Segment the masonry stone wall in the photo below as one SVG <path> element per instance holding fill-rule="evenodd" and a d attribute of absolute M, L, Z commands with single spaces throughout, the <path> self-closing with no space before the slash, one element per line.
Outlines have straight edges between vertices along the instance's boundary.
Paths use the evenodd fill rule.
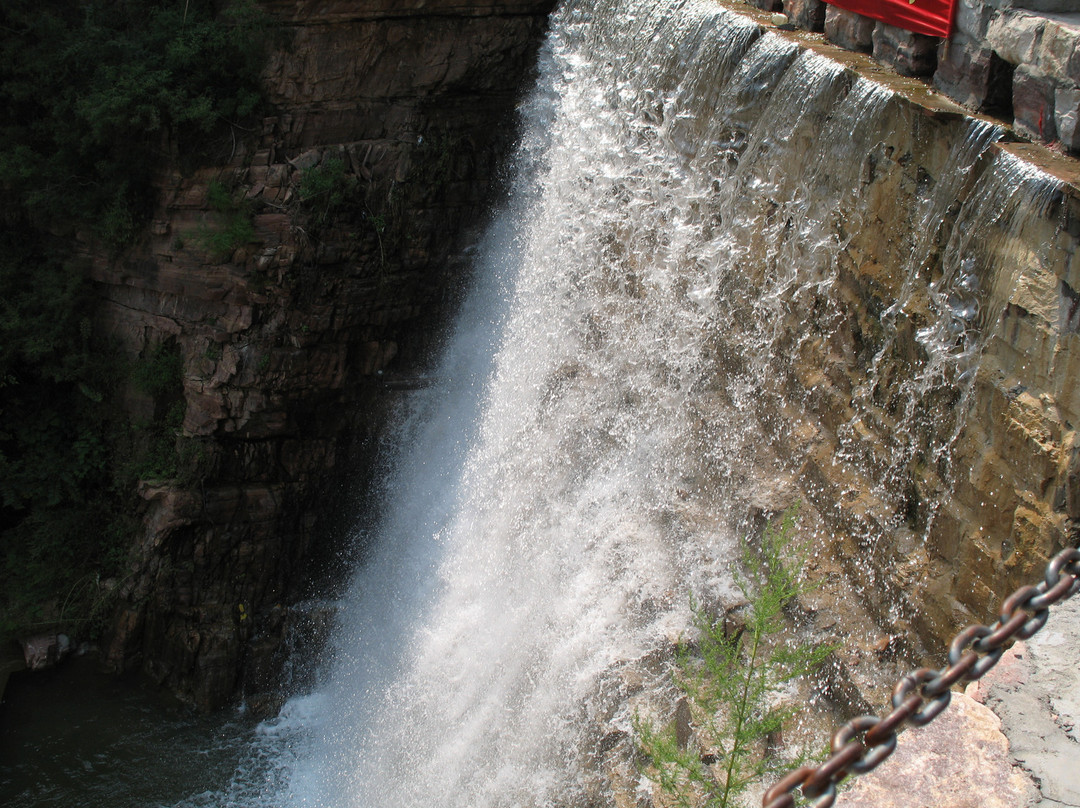
<path fill-rule="evenodd" d="M 823 33 L 827 40 L 845 49 L 866 52 L 903 75 L 926 79 L 940 92 L 973 111 L 1011 122 L 1018 135 L 1042 143 L 1080 157 L 1080 5 L 1076 0 L 958 0 L 953 35 L 946 40 L 915 34 L 815 0 L 747 0 L 748 4 L 764 10 L 784 13 L 792 26 Z"/>

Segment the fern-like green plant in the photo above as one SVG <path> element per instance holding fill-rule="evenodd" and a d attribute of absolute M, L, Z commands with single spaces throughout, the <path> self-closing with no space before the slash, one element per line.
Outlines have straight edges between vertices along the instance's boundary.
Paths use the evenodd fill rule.
<path fill-rule="evenodd" d="M 776 697 L 788 682 L 816 671 L 834 648 L 792 641 L 781 635 L 785 626 L 784 609 L 808 587 L 798 576 L 807 550 L 792 543 L 797 507 L 792 507 L 765 528 L 758 549 L 743 542 L 742 566 L 746 572 L 735 577 L 749 603 L 742 627 L 726 628 L 723 616 L 716 618 L 692 601 L 700 640 L 695 644 L 679 643 L 674 683 L 683 694 L 683 719 L 662 728 L 639 716 L 635 720 L 636 741 L 645 761 L 644 774 L 660 786 L 671 804 L 684 808 L 730 808 L 751 783 L 781 767 L 763 752 L 762 745 L 785 725 L 793 710 L 777 703 Z M 693 721 L 696 744 L 689 741 L 688 723 Z"/>
<path fill-rule="evenodd" d="M 251 204 L 239 193 L 231 192 L 221 181 L 213 180 L 208 187 L 208 204 L 217 215 L 217 221 L 212 226 L 200 225 L 194 235 L 196 243 L 222 261 L 228 260 L 236 249 L 255 240 L 256 236 L 252 216 Z"/>

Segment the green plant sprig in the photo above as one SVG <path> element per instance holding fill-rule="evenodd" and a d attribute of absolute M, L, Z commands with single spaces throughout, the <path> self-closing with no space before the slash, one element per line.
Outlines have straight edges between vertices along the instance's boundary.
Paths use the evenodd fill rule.
<path fill-rule="evenodd" d="M 807 546 L 793 543 L 797 505 L 766 526 L 757 549 L 744 540 L 741 559 L 743 571 L 736 575 L 736 582 L 748 600 L 744 623 L 732 629 L 722 616 L 714 617 L 691 598 L 695 627 L 701 637 L 696 644 L 679 643 L 673 683 L 687 701 L 695 729 L 697 748 L 680 738 L 677 726 L 659 727 L 638 715 L 634 722 L 637 745 L 647 763 L 643 770 L 679 808 L 730 808 L 752 783 L 782 766 L 761 751 L 761 745 L 787 724 L 794 714 L 793 708 L 776 703 L 776 696 L 791 682 L 819 669 L 834 647 L 790 641 L 781 636 L 785 628 L 785 610 L 810 587 L 797 574 L 807 556 Z"/>

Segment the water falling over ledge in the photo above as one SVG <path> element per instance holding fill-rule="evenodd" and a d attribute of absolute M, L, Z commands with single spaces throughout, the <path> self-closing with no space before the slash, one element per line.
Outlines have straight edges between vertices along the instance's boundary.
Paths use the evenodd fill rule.
<path fill-rule="evenodd" d="M 1074 200 L 1057 182 L 993 148 L 1001 133 L 985 123 L 923 113 L 894 92 L 706 0 L 583 0 L 564 4 L 553 19 L 538 89 L 524 106 L 518 187 L 482 249 L 476 286 L 433 374 L 442 383 L 410 393 L 375 545 L 341 609 L 320 691 L 290 701 L 227 794 L 235 804 L 335 806 L 523 806 L 611 804 L 613 788 L 636 789 L 626 750 L 634 708 L 663 699 L 670 644 L 690 623 L 689 595 L 716 609 L 737 601 L 732 569 L 739 539 L 757 530 L 764 516 L 802 500 L 801 529 L 819 548 L 807 572 L 825 584 L 807 609 L 807 631 L 863 648 L 884 635 L 901 635 L 900 652 L 920 656 L 966 608 L 975 609 L 1062 535 L 1079 504 L 1068 483 L 1075 466 L 1076 393 L 1061 377 L 1076 367 Z M 876 686 L 847 658 L 849 675 L 869 695 Z"/>

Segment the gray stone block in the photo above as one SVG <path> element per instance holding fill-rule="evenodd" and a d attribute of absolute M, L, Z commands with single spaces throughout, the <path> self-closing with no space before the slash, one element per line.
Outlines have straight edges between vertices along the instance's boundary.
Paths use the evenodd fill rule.
<path fill-rule="evenodd" d="M 987 30 L 987 40 L 990 45 L 1004 60 L 1016 65 L 1033 64 L 1046 22 L 1045 18 L 1038 17 L 1027 13 L 1006 11 L 993 18 Z"/>
<path fill-rule="evenodd" d="M 965 34 L 972 38 L 981 40 L 985 38 L 991 21 L 996 11 L 995 7 L 984 0 L 958 0 L 956 8 L 955 21 L 955 31 Z"/>
<path fill-rule="evenodd" d="M 831 5 L 826 8 L 824 24 L 825 39 L 840 47 L 851 50 L 871 53 L 873 46 L 872 37 L 875 25 L 875 20 Z"/>
<path fill-rule="evenodd" d="M 873 34 L 873 55 L 876 60 L 891 67 L 902 75 L 916 77 L 931 76 L 936 70 L 938 38 L 914 33 L 879 21 L 875 26 Z"/>
<path fill-rule="evenodd" d="M 937 67 L 933 80 L 936 88 L 957 102 L 973 110 L 1011 117 L 1012 101 L 1012 67 L 998 57 L 990 47 L 962 32 L 956 32 L 951 39 L 942 41 L 938 48 Z"/>
<path fill-rule="evenodd" d="M 1080 48 L 1080 26 L 1076 27 L 1064 25 L 1054 19 L 1048 19 L 1043 28 L 1043 33 L 1037 48 L 1035 66 L 1040 72 L 1064 82 L 1080 83 L 1080 75 L 1076 75 L 1079 61 L 1078 52 Z"/>
<path fill-rule="evenodd" d="M 1053 80 L 1036 72 L 1026 65 L 1021 65 L 1015 70 L 1013 84 L 1013 98 L 1014 126 L 1017 131 L 1038 141 L 1052 142 L 1058 139 L 1055 117 L 1055 101 L 1056 87 Z"/>
<path fill-rule="evenodd" d="M 1055 92 L 1054 115 L 1058 138 L 1065 149 L 1074 154 L 1080 152 L 1080 87 L 1072 87 L 1058 88 Z"/>
<path fill-rule="evenodd" d="M 783 5 L 784 12 L 792 23 L 802 29 L 818 32 L 824 31 L 826 9 L 826 4 L 821 0 L 784 0 Z"/>

